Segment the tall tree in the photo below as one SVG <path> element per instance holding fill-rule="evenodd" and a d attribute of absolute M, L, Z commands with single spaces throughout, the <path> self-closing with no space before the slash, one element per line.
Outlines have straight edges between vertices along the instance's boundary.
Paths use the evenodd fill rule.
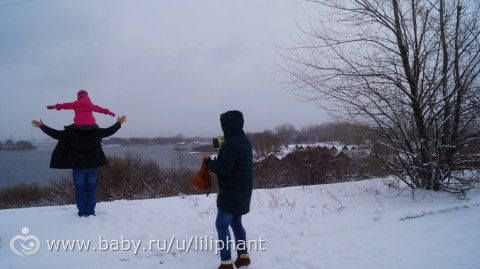
<path fill-rule="evenodd" d="M 468 144 L 479 139 L 477 129 L 479 123 L 480 91 L 479 83 L 480 65 L 480 1 L 411 0 L 314 0 L 319 6 L 320 16 L 302 31 L 303 35 L 298 46 L 283 52 L 284 68 L 304 98 L 343 115 L 352 121 L 369 124 L 377 130 L 379 138 L 377 142 L 391 149 L 392 155 L 377 154 L 390 170 L 412 188 L 423 188 L 461 193 L 478 184 L 478 176 L 471 173 L 459 176 L 459 171 L 469 168 L 469 159 L 466 155 Z"/>

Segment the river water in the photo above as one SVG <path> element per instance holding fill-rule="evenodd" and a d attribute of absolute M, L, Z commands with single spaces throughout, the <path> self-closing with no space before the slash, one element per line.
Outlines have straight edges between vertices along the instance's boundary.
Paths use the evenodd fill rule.
<path fill-rule="evenodd" d="M 71 179 L 71 170 L 61 170 L 49 168 L 51 154 L 55 144 L 43 144 L 37 145 L 38 149 L 32 151 L 20 152 L 0 152 L 0 188 L 20 183 L 38 183 L 42 185 L 48 184 L 53 180 L 65 178 Z M 116 156 L 123 157 L 129 154 L 140 157 L 146 160 L 152 160 L 162 167 L 167 168 L 178 166 L 180 159 L 184 164 L 184 166 L 193 169 L 198 169 L 202 155 L 189 153 L 189 150 L 180 151 L 174 150 L 175 145 L 159 145 L 157 146 L 143 146 L 133 147 L 111 146 L 103 146 L 104 151 L 107 156 Z"/>

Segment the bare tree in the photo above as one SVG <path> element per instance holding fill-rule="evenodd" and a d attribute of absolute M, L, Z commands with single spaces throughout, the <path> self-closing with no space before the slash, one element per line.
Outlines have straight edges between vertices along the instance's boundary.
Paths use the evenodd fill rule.
<path fill-rule="evenodd" d="M 303 34 L 298 46 L 285 50 L 282 54 L 284 61 L 283 67 L 290 76 L 298 91 L 306 100 L 316 102 L 323 107 L 344 115 L 348 120 L 370 125 L 378 131 L 378 142 L 391 149 L 391 156 L 379 155 L 389 170 L 412 188 L 422 188 L 462 193 L 478 183 L 478 176 L 465 177 L 456 172 L 468 168 L 470 159 L 465 153 L 469 143 L 479 139 L 477 128 L 479 122 L 480 26 L 480 1 L 412 0 L 318 0 L 313 2 L 319 5 L 319 19 L 312 22 Z"/>
<path fill-rule="evenodd" d="M 257 155 L 266 157 L 269 154 L 273 152 L 277 152 L 279 148 L 280 144 L 277 137 L 275 135 L 272 130 L 266 130 L 262 132 L 250 133 L 246 133 L 249 138 L 252 144 L 252 146 Z"/>
<path fill-rule="evenodd" d="M 296 135 L 297 137 L 298 132 L 295 127 L 291 124 L 286 124 L 279 126 L 275 127 L 275 131 L 276 135 L 282 144 L 286 145 L 291 144 L 294 142 Z"/>

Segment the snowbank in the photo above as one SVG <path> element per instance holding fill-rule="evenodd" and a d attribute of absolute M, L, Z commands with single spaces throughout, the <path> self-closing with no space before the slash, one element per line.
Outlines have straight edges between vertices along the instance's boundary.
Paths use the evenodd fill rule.
<path fill-rule="evenodd" d="M 445 193 L 417 192 L 413 200 L 410 193 L 387 189 L 380 179 L 337 184 L 267 190 L 255 190 L 252 199 L 252 212 L 244 218 L 248 239 L 266 239 L 266 251 L 251 252 L 253 263 L 248 269 L 273 268 L 315 269 L 320 268 L 436 268 L 480 268 L 480 193 L 471 193 L 469 199 L 460 201 Z M 194 251 L 187 253 L 176 250 L 170 252 L 141 250 L 136 255 L 131 251 L 48 251 L 47 240 L 66 239 L 92 240 L 95 244 L 100 236 L 106 239 L 119 240 L 123 236 L 130 240 L 166 240 L 174 236 L 178 239 L 189 239 L 193 236 L 206 236 L 215 237 L 215 194 L 209 197 L 193 196 L 137 201 L 118 201 L 98 204 L 96 217 L 77 218 L 74 206 L 68 206 L 5 210 L 0 211 L 0 268 L 164 268 L 173 269 L 194 268 L 198 269 L 217 268 L 219 257 L 212 251 L 206 252 Z M 12 237 L 21 233 L 22 227 L 28 227 L 30 234 L 39 237 L 41 247 L 37 254 L 21 257 L 12 252 L 9 245 Z"/>

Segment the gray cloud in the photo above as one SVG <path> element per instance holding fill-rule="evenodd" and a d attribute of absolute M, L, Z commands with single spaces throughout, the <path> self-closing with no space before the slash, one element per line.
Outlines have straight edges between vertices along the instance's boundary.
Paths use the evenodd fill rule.
<path fill-rule="evenodd" d="M 291 37 L 298 33 L 296 23 L 306 23 L 311 11 L 295 0 L 203 1 L 190 0 L 180 1 L 96 1 L 92 0 L 82 1 L 45 0 L 27 2 L 21 5 L 0 8 L 0 130 L 0 139 L 13 135 L 18 138 L 42 137 L 28 125 L 32 118 L 41 118 L 48 124 L 58 128 L 72 122 L 73 113 L 68 111 L 47 111 L 44 106 L 58 102 L 73 101 L 78 88 L 87 88 L 94 102 L 129 117 L 129 122 L 118 136 L 152 136 L 182 133 L 190 135 L 213 135 L 220 132 L 219 114 L 230 109 L 242 109 L 246 118 L 246 129 L 253 131 L 260 130 L 284 123 L 293 123 L 298 126 L 324 121 L 326 117 L 323 112 L 312 105 L 299 102 L 286 91 L 287 87 L 276 82 L 284 76 L 273 63 L 276 56 L 275 45 L 289 45 Z M 105 127 L 114 120 L 104 115 L 96 115 L 97 122 Z"/>

